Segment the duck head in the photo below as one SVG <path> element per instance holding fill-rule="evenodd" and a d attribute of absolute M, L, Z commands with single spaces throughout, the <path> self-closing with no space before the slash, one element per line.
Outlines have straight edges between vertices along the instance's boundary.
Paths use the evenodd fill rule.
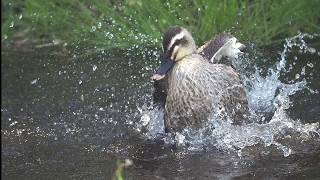
<path fill-rule="evenodd" d="M 181 60 L 185 57 L 194 53 L 196 53 L 196 47 L 194 39 L 192 37 L 191 33 L 182 27 L 174 26 L 175 27 L 171 27 L 163 34 L 162 51 L 161 64 L 159 69 L 157 71 L 152 77 L 153 80 L 159 80 L 165 77 L 167 73 L 171 70 L 175 63 Z"/>

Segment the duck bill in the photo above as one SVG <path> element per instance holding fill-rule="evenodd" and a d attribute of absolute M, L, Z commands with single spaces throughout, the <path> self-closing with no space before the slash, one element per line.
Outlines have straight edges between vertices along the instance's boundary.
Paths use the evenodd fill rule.
<path fill-rule="evenodd" d="M 162 61 L 160 67 L 157 71 L 152 77 L 153 80 L 158 80 L 156 81 L 163 79 L 173 66 L 174 65 L 174 61 L 170 59 L 165 59 L 163 60 Z"/>

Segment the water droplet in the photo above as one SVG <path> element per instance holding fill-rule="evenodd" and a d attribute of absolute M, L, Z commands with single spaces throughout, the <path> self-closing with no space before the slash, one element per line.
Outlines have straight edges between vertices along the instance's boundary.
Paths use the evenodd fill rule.
<path fill-rule="evenodd" d="M 93 67 L 93 71 L 96 71 L 97 67 L 95 64 Z"/>
<path fill-rule="evenodd" d="M 31 81 L 30 84 L 32 85 L 37 83 L 38 79 L 35 79 Z"/>
<path fill-rule="evenodd" d="M 133 161 L 129 159 L 125 159 L 125 161 L 124 166 L 127 167 L 131 166 L 133 163 Z"/>
<path fill-rule="evenodd" d="M 314 54 L 316 51 L 316 49 L 311 47 L 310 46 L 307 50 L 312 54 Z"/>
<path fill-rule="evenodd" d="M 301 75 L 305 75 L 305 66 L 304 66 L 301 71 Z"/>
<path fill-rule="evenodd" d="M 95 27 L 97 26 L 92 26 L 90 32 L 95 32 L 97 28 Z"/>
<path fill-rule="evenodd" d="M 315 66 L 311 63 L 307 63 L 307 67 L 308 65 L 311 69 L 312 68 Z"/>
<path fill-rule="evenodd" d="M 102 23 L 100 22 L 99 21 L 97 27 L 98 25 L 98 29 L 100 29 L 102 27 Z"/>
<path fill-rule="evenodd" d="M 19 122 L 17 121 L 12 122 L 9 126 L 10 126 L 10 127 L 15 125 Z"/>
<path fill-rule="evenodd" d="M 12 28 L 13 28 L 14 24 L 13 20 L 12 22 L 11 22 L 9 27 Z"/>

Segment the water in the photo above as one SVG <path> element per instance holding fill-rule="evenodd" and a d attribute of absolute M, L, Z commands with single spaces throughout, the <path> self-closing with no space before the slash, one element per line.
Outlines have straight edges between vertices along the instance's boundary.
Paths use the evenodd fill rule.
<path fill-rule="evenodd" d="M 250 179 L 292 179 L 317 179 L 320 175 L 320 134 L 319 127 L 320 107 L 319 82 L 320 52 L 319 37 L 302 34 L 289 38 L 283 47 L 274 47 L 263 51 L 252 45 L 244 56 L 233 62 L 246 84 L 250 107 L 253 113 L 253 123 L 242 127 L 233 126 L 220 115 L 213 115 L 207 126 L 199 131 L 188 129 L 177 135 L 163 134 L 163 113 L 161 109 L 152 109 L 152 84 L 150 77 L 156 67 L 153 61 L 159 56 L 154 50 L 134 56 L 134 49 L 123 52 L 99 52 L 89 55 L 76 55 L 67 56 L 55 49 L 20 52 L 9 50 L 2 50 L 2 104 L 1 108 L 2 160 L 2 178 L 10 179 L 110 179 L 114 176 L 118 160 L 131 159 L 134 164 L 125 170 L 126 179 Z"/>

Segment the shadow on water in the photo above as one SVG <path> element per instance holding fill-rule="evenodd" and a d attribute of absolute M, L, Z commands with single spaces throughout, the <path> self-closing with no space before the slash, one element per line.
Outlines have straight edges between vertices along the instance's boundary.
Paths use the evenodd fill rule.
<path fill-rule="evenodd" d="M 133 57 L 131 52 L 117 52 L 109 53 L 103 52 L 86 56 L 69 56 L 61 54 L 55 50 L 39 50 L 31 52 L 19 52 L 6 49 L 1 54 L 2 58 L 1 67 L 2 73 L 1 90 L 2 100 L 1 109 L 2 161 L 2 178 L 9 179 L 107 179 L 112 177 L 116 168 L 116 160 L 128 158 L 133 160 L 133 165 L 126 170 L 126 179 L 228 179 L 232 178 L 241 179 L 265 179 L 274 178 L 289 179 L 293 178 L 302 179 L 315 179 L 320 176 L 319 170 L 320 166 L 319 135 L 316 131 L 313 135 L 317 141 L 298 141 L 292 142 L 293 146 L 297 147 L 295 153 L 289 153 L 286 158 L 280 148 L 272 144 L 266 147 L 254 144 L 243 147 L 240 157 L 237 151 L 227 151 L 219 146 L 214 145 L 199 151 L 192 151 L 192 141 L 181 146 L 170 143 L 166 140 L 149 138 L 153 133 L 162 132 L 161 128 L 147 127 L 158 118 L 150 115 L 155 112 L 148 109 L 152 104 L 152 84 L 150 76 L 155 68 L 153 61 L 158 58 L 155 52 Z M 290 97 L 290 107 L 285 110 L 288 116 L 305 124 L 319 122 L 320 104 L 319 87 L 320 47 L 316 53 L 299 53 L 299 49 L 293 49 L 286 58 L 288 67 L 276 78 L 287 84 L 294 84 L 305 79 L 304 87 L 286 95 Z M 262 54 L 268 57 L 252 63 L 254 57 L 262 57 L 252 52 L 247 55 L 239 66 L 243 75 L 251 73 L 258 82 L 262 80 L 258 78 L 268 74 L 267 69 L 273 66 L 283 47 L 275 47 Z M 289 135 L 293 137 L 297 131 L 291 131 L 287 128 L 289 133 L 278 134 L 283 141 Z M 254 67 L 260 67 L 259 75 L 254 74 Z M 275 126 L 262 124 L 261 129 Z M 254 101 L 261 107 L 261 102 Z M 248 58 L 252 62 L 245 62 Z M 157 111 L 154 115 L 160 115 Z M 300 126 L 309 130 L 306 126 Z M 258 88 L 255 95 L 259 93 Z M 214 131 L 218 135 L 222 135 Z"/>

